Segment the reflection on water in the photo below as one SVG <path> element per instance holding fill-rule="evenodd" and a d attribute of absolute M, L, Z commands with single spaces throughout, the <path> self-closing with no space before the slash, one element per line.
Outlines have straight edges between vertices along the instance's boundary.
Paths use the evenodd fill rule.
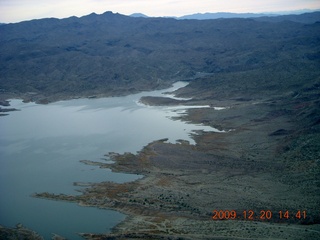
<path fill-rule="evenodd" d="M 138 175 L 116 173 L 93 166 L 82 164 L 78 160 L 87 160 L 100 161 L 104 154 L 110 152 L 136 152 L 151 141 L 168 137 L 170 142 L 174 142 L 180 138 L 194 143 L 189 134 L 194 130 L 216 131 L 215 129 L 199 125 L 189 124 L 179 121 L 174 121 L 170 118 L 178 115 L 184 107 L 175 108 L 161 107 L 147 107 L 137 103 L 142 96 L 161 96 L 162 92 L 172 91 L 187 84 L 180 82 L 175 84 L 172 88 L 160 91 L 147 92 L 121 97 L 94 99 L 80 99 L 53 103 L 46 105 L 38 105 L 34 103 L 24 103 L 20 100 L 11 100 L 11 106 L 22 111 L 10 112 L 8 116 L 0 118 L 0 220 L 0 224 L 10 226 L 20 223 L 35 230 L 47 238 L 50 238 L 53 232 L 71 239 L 76 239 L 75 232 L 107 232 L 116 224 L 124 219 L 124 215 L 114 211 L 102 210 L 91 208 L 80 207 L 72 203 L 58 202 L 33 198 L 29 196 L 35 192 L 47 192 L 71 194 L 79 194 L 72 182 L 92 182 L 111 181 L 120 182 L 130 181 L 143 177 Z"/>

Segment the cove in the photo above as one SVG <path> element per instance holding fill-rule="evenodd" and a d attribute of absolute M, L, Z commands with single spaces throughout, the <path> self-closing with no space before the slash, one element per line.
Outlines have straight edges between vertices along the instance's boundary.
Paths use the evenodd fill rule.
<path fill-rule="evenodd" d="M 167 138 L 173 143 L 180 138 L 195 143 L 190 135 L 195 130 L 211 131 L 218 131 L 213 128 L 201 125 L 192 124 L 177 120 L 171 118 L 182 114 L 187 107 L 150 107 L 139 103 L 139 99 L 143 96 L 164 96 L 163 92 L 169 92 L 187 85 L 183 82 L 177 82 L 169 89 L 147 92 L 121 97 L 90 99 L 79 99 L 57 102 L 46 105 L 40 105 L 33 103 L 24 103 L 20 100 L 15 99 L 10 101 L 10 108 L 16 108 L 20 111 L 10 112 L 8 116 L 0 117 L 0 224 L 11 227 L 19 223 L 34 230 L 47 239 L 51 238 L 53 233 L 72 239 L 82 239 L 75 233 L 80 232 L 100 233 L 109 232 L 112 227 L 124 220 L 125 215 L 114 211 L 79 206 L 73 203 L 61 202 L 32 198 L 31 194 L 38 192 L 77 194 L 80 187 L 73 186 L 73 182 L 92 182 L 113 181 L 119 183 L 138 179 L 143 176 L 121 173 L 114 173 L 109 170 L 80 163 L 81 160 L 104 161 L 104 154 L 111 152 L 123 153 L 128 152 L 137 152 L 150 142 L 160 139 Z"/>

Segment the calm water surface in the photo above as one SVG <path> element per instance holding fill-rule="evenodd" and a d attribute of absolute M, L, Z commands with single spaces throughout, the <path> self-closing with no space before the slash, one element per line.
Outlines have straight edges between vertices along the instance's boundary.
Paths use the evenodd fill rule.
<path fill-rule="evenodd" d="M 32 198 L 30 195 L 35 192 L 44 192 L 74 194 L 79 194 L 78 187 L 73 186 L 73 182 L 91 182 L 112 181 L 120 183 L 137 179 L 143 176 L 128 174 L 114 173 L 109 170 L 83 164 L 78 160 L 103 161 L 104 154 L 111 152 L 121 153 L 138 151 L 149 142 L 163 138 L 169 138 L 170 143 L 180 139 L 188 140 L 194 143 L 189 134 L 194 130 L 216 131 L 212 128 L 170 119 L 184 112 L 184 107 L 148 107 L 138 103 L 141 96 L 161 96 L 163 92 L 172 91 L 187 84 L 178 81 L 172 88 L 160 91 L 145 92 L 124 97 L 93 99 L 80 99 L 53 103 L 46 105 L 40 105 L 33 103 L 24 103 L 20 100 L 11 100 L 10 106 L 21 110 L 0 118 L 0 224 L 11 227 L 19 223 L 36 231 L 49 240 L 54 232 L 70 239 L 78 239 L 76 232 L 85 232 L 100 233 L 107 232 L 126 217 L 122 214 L 114 211 L 79 206 L 73 203 L 62 202 Z"/>

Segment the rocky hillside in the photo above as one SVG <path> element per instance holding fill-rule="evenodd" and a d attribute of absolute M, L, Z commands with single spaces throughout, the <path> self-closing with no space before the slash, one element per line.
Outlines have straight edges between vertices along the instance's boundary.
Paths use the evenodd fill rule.
<path fill-rule="evenodd" d="M 257 21 L 250 19 L 223 19 L 199 21 L 195 20 L 178 20 L 166 18 L 135 18 L 109 12 L 100 15 L 92 14 L 80 18 L 72 17 L 65 19 L 45 19 L 28 21 L 14 24 L 0 25 L 0 84 L 1 98 L 20 96 L 27 100 L 44 101 L 50 101 L 81 96 L 100 95 L 121 95 L 148 89 L 162 88 L 177 80 L 192 79 L 204 73 L 212 74 L 249 71 L 257 69 L 261 69 L 284 62 L 297 60 L 299 64 L 318 66 L 319 60 L 319 23 L 308 24 L 286 21 L 274 23 Z"/>

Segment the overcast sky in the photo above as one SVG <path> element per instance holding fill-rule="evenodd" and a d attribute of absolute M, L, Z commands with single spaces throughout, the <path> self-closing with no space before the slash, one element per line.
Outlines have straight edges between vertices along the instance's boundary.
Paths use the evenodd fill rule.
<path fill-rule="evenodd" d="M 93 12 L 100 14 L 106 11 L 110 11 L 117 12 L 128 15 L 134 13 L 143 13 L 149 16 L 180 16 L 194 13 L 217 12 L 231 12 L 240 13 L 251 12 L 255 13 L 268 12 L 291 11 L 295 10 L 308 9 L 315 10 L 320 8 L 320 0 L 0 0 L 0 22 L 8 23 L 9 22 L 17 22 L 25 20 L 36 19 L 50 17 L 63 18 L 71 16 L 81 16 L 89 14 Z"/>

